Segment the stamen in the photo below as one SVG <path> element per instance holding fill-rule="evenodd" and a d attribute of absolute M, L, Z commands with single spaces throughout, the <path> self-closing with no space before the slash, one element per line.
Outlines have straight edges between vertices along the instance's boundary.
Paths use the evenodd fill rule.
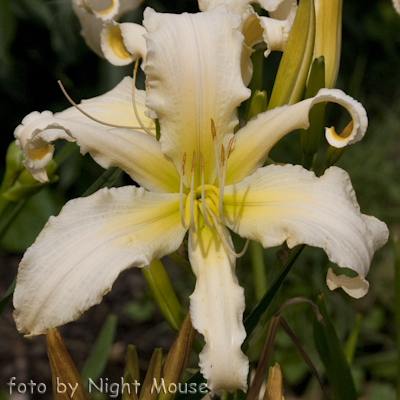
<path fill-rule="evenodd" d="M 141 129 L 141 127 L 129 126 L 120 125 L 108 123 L 100 120 L 92 116 L 86 112 L 76 104 L 68 94 L 60 80 L 57 81 L 63 93 L 66 98 L 70 103 L 73 106 L 84 115 L 90 119 L 94 121 L 103 125 L 104 125 L 117 128 L 130 129 Z M 149 133 L 153 136 L 155 134 L 151 133 Z M 153 129 L 155 128 L 150 128 Z"/>
<path fill-rule="evenodd" d="M 205 194 L 204 175 L 204 169 L 205 165 L 204 160 L 202 153 L 200 153 L 201 165 L 201 194 L 202 212 L 204 221 L 207 227 L 211 229 L 212 227 L 210 223 L 209 222 L 206 209 L 205 200 Z"/>
<path fill-rule="evenodd" d="M 229 158 L 232 148 L 235 138 L 235 136 L 233 136 L 230 141 L 228 145 L 227 156 L 227 158 Z"/>
<path fill-rule="evenodd" d="M 229 142 L 227 151 L 226 160 L 223 165 L 222 168 L 222 177 L 220 181 L 219 190 L 219 204 L 218 202 L 219 218 L 220 222 L 222 223 L 224 222 L 223 211 L 223 201 L 224 191 L 226 176 L 227 166 L 228 162 L 227 162 L 231 152 L 235 137 L 233 136 Z M 222 144 L 222 146 L 222 153 L 224 149 Z M 225 154 L 224 156 L 224 162 L 225 160 Z M 222 159 L 222 155 L 221 153 L 221 157 Z"/>
<path fill-rule="evenodd" d="M 183 178 L 185 174 L 186 152 L 185 151 L 182 162 L 182 169 L 180 179 L 180 215 L 182 226 L 185 228 L 183 229 L 188 229 L 189 226 L 187 225 L 186 224 L 183 207 Z"/>
<path fill-rule="evenodd" d="M 190 218 L 190 222 L 191 228 L 192 226 L 195 233 L 196 231 L 195 219 L 194 210 L 194 179 L 196 163 L 196 155 L 194 151 L 193 154 L 192 162 L 191 177 L 191 181 L 190 200 L 190 211 L 191 215 Z"/>
<path fill-rule="evenodd" d="M 210 215 L 214 223 L 216 229 L 227 251 L 231 253 L 234 257 L 238 258 L 244 255 L 247 250 L 250 240 L 251 239 L 247 239 L 246 243 L 243 249 L 240 253 L 236 253 L 235 248 L 234 250 L 233 245 L 228 242 L 218 224 L 213 213 L 209 209 Z"/>
<path fill-rule="evenodd" d="M 219 183 L 219 199 L 218 203 L 219 219 L 221 223 L 223 223 L 222 204 L 223 194 L 224 188 L 224 184 L 225 178 L 224 180 L 225 170 L 225 154 L 224 147 L 225 146 L 221 145 L 221 167 Z"/>
<path fill-rule="evenodd" d="M 218 181 L 220 182 L 221 177 L 220 174 L 220 167 L 219 163 L 217 147 L 216 134 L 216 130 L 214 122 L 212 118 L 211 119 L 211 132 L 213 140 L 214 146 L 214 150 L 216 162 L 216 167 L 218 174 Z"/>
<path fill-rule="evenodd" d="M 139 58 L 137 58 L 135 64 L 134 70 L 133 72 L 132 91 L 132 102 L 135 115 L 140 125 L 145 132 L 152 136 L 154 136 L 154 134 L 149 131 L 144 125 L 140 118 L 136 107 L 135 92 L 136 88 L 135 86 L 136 82 L 136 78 L 139 60 Z"/>

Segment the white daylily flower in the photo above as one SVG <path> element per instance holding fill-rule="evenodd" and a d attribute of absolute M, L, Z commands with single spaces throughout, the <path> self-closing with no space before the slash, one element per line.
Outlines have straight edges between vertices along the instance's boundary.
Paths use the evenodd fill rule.
<path fill-rule="evenodd" d="M 244 294 L 235 277 L 235 251 L 228 228 L 242 236 L 261 242 L 265 247 L 276 246 L 287 240 L 289 248 L 303 242 L 324 249 L 331 261 L 357 272 L 360 278 L 350 283 L 330 273 L 328 283 L 342 287 L 357 298 L 367 292 L 366 276 L 375 250 L 386 242 L 388 234 L 386 225 L 375 218 L 361 214 L 347 172 L 335 167 L 331 168 L 320 178 L 299 166 L 263 166 L 269 151 L 280 138 L 295 129 L 308 127 L 308 112 L 314 104 L 327 101 L 339 102 L 350 109 L 354 124 L 351 140 L 363 137 L 367 123 L 363 107 L 339 90 L 322 90 L 315 97 L 291 106 L 285 106 L 260 114 L 234 135 L 233 130 L 237 122 L 235 108 L 251 94 L 243 84 L 240 67 L 243 42 L 240 16 L 220 7 L 207 12 L 181 15 L 159 14 L 150 9 L 145 10 L 147 57 L 145 70 L 147 86 L 146 106 L 160 119 L 161 140 L 133 129 L 101 129 L 70 110 L 55 116 L 35 114 L 35 119 L 16 129 L 22 147 L 33 145 L 37 152 L 45 151 L 50 142 L 64 135 L 75 139 L 84 153 L 88 152 L 104 167 L 119 165 L 143 188 L 127 187 L 100 190 L 91 196 L 70 201 L 57 217 L 51 218 L 35 242 L 26 252 L 20 266 L 14 298 L 16 324 L 20 332 L 33 336 L 78 318 L 81 313 L 101 300 L 121 271 L 131 267 L 147 267 L 151 261 L 176 251 L 189 230 L 189 259 L 197 279 L 194 293 L 190 296 L 190 312 L 193 325 L 204 336 L 206 344 L 200 356 L 200 368 L 212 392 L 224 389 L 247 389 L 248 360 L 240 349 L 246 335 L 242 320 L 245 303 Z M 118 107 L 119 88 L 107 110 L 110 120 L 114 112 L 132 114 L 126 107 L 127 98 L 121 95 L 121 108 Z M 69 112 L 71 119 L 63 118 Z"/>
<path fill-rule="evenodd" d="M 103 28 L 103 22 L 111 20 L 118 20 L 122 15 L 139 7 L 143 0 L 73 0 L 72 3 L 73 9 L 79 20 L 82 28 L 81 33 L 87 44 L 94 52 L 100 56 L 104 56 L 101 47 L 100 38 L 100 34 Z"/>

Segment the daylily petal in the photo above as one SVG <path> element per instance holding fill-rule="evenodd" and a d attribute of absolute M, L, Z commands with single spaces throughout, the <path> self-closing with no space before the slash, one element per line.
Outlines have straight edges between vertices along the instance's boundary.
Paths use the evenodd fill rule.
<path fill-rule="evenodd" d="M 145 10 L 144 25 L 149 33 L 145 35 L 148 51 L 145 70 L 148 93 L 146 104 L 159 118 L 161 130 L 161 143 L 164 153 L 170 157 L 180 172 L 184 153 L 192 160 L 192 152 L 196 152 L 198 171 L 200 167 L 200 152 L 204 155 L 205 166 L 204 175 L 206 182 L 211 182 L 216 178 L 214 148 L 211 130 L 211 118 L 215 124 L 219 152 L 223 142 L 226 149 L 229 136 L 237 122 L 237 118 L 234 113 L 237 105 L 250 96 L 250 91 L 244 85 L 241 77 L 240 62 L 244 36 L 237 30 L 240 24 L 240 16 L 226 12 L 226 7 L 219 7 L 211 12 L 178 15 L 160 14 L 149 8 Z M 189 186 L 190 174 L 185 174 L 185 185 Z"/>
<path fill-rule="evenodd" d="M 150 136 L 134 130 L 122 129 L 113 129 L 109 131 L 81 122 L 57 117 L 46 111 L 41 114 L 35 112 L 24 118 L 22 125 L 18 126 L 15 132 L 17 144 L 24 152 L 24 164 L 30 173 L 36 173 L 35 179 L 40 173 L 45 174 L 44 167 L 52 157 L 53 147 L 49 144 L 60 138 L 71 141 L 75 140 L 79 146 L 82 154 L 89 152 L 94 160 L 105 169 L 114 166 L 122 168 L 128 174 L 140 185 L 155 192 L 179 192 L 179 184 L 180 178 L 172 161 L 162 153 L 160 143 Z"/>
<path fill-rule="evenodd" d="M 235 148 L 229 159 L 227 168 L 226 185 L 239 182 L 262 166 L 267 158 L 270 150 L 283 136 L 296 129 L 307 129 L 309 125 L 309 110 L 316 104 L 327 101 L 339 104 L 346 108 L 353 120 L 353 128 L 349 136 L 345 138 L 339 137 L 332 128 L 326 128 L 326 138 L 329 144 L 336 147 L 343 147 L 349 144 L 353 144 L 362 139 L 366 131 L 368 123 L 366 112 L 361 104 L 340 90 L 336 89 L 321 89 L 314 98 L 307 99 L 293 105 L 278 107 L 261 114 L 248 122 L 246 126 L 236 133 Z"/>
<path fill-rule="evenodd" d="M 121 271 L 131 267 L 147 267 L 153 258 L 159 258 L 176 250 L 182 242 L 185 232 L 179 218 L 179 194 L 154 194 L 137 187 L 124 187 L 116 189 L 103 189 L 89 197 L 72 200 L 66 204 L 58 217 L 51 217 L 36 241 L 26 252 L 20 264 L 14 298 L 15 311 L 14 316 L 19 331 L 33 336 L 46 332 L 49 328 L 61 325 L 76 319 L 86 310 L 101 301 L 103 296 L 108 292 Z"/>
<path fill-rule="evenodd" d="M 190 230 L 189 239 L 189 257 L 193 271 L 197 279 L 194 293 L 190 296 L 190 314 L 193 326 L 203 335 L 206 343 L 200 355 L 200 365 L 201 372 L 206 379 L 208 388 L 214 393 L 222 389 L 227 390 L 241 389 L 246 392 L 247 386 L 248 360 L 241 350 L 241 346 L 246 336 L 242 320 L 245 305 L 244 290 L 238 285 L 234 270 L 235 266 L 235 258 L 226 251 L 215 229 L 211 230 L 205 226 L 196 233 Z M 229 242 L 232 243 L 228 230 L 221 226 L 223 233 Z"/>
<path fill-rule="evenodd" d="M 267 57 L 271 51 L 284 51 L 285 46 L 297 11 L 297 0 L 285 0 L 279 5 L 275 11 L 270 11 L 270 17 L 260 17 L 260 23 L 263 29 L 263 36 L 264 40 L 267 45 L 267 49 L 264 54 Z"/>
<path fill-rule="evenodd" d="M 345 275 L 341 275 L 337 276 L 333 271 L 331 267 L 330 269 L 329 267 L 326 280 L 328 288 L 333 291 L 338 288 L 342 288 L 346 293 L 352 297 L 357 299 L 363 297 L 367 293 L 369 288 L 369 284 L 367 280 L 360 275 L 358 275 L 355 277 L 350 277 Z"/>
<path fill-rule="evenodd" d="M 374 252 L 386 243 L 388 236 L 386 224 L 373 217 L 361 214 L 348 174 L 336 166 L 328 169 L 322 177 L 317 178 L 314 173 L 299 166 L 286 165 L 286 166 L 271 165 L 258 170 L 251 176 L 239 183 L 225 188 L 224 197 L 224 213 L 227 226 L 241 236 L 258 241 L 265 247 L 274 247 L 286 241 L 290 249 L 301 243 L 323 248 L 331 261 L 344 268 L 349 268 L 356 272 L 363 278 L 367 275 Z M 366 286 L 360 278 L 356 287 L 365 295 Z M 338 286 L 344 284 L 337 279 Z M 353 295 L 355 288 L 348 294 Z"/>
<path fill-rule="evenodd" d="M 209 11 L 215 8 L 221 4 L 226 4 L 230 12 L 235 13 L 241 15 L 250 7 L 250 0 L 244 0 L 246 1 L 240 0 L 199 0 L 198 2 L 200 10 L 204 12 Z"/>
<path fill-rule="evenodd" d="M 145 40 L 143 36 L 146 31 L 144 27 L 140 25 L 132 23 L 122 23 L 120 24 L 112 20 L 110 20 L 104 24 L 103 30 L 101 32 L 101 47 L 105 57 L 108 61 L 114 65 L 120 66 L 129 64 L 134 61 L 139 57 L 145 60 L 147 51 Z"/>
<path fill-rule="evenodd" d="M 221 4 L 226 4 L 230 12 L 236 13 L 241 15 L 247 11 L 251 7 L 249 3 L 258 3 L 265 10 L 270 12 L 277 10 L 281 3 L 287 1 L 287 0 L 233 0 L 199 0 L 198 2 L 200 11 L 207 11 L 211 10 L 215 8 Z"/>
<path fill-rule="evenodd" d="M 394 7 L 399 14 L 400 14 L 400 0 L 392 0 L 393 4 Z"/>
<path fill-rule="evenodd" d="M 105 123 L 128 127 L 135 129 L 142 130 L 134 112 L 132 100 L 133 81 L 132 78 L 127 76 L 114 88 L 110 91 L 102 95 L 89 99 L 83 100 L 79 105 L 85 112 Z M 146 91 L 135 89 L 135 102 L 139 117 L 145 127 L 151 129 L 152 136 L 156 137 L 154 121 L 146 116 L 145 112 L 147 108 L 145 104 Z M 98 123 L 87 117 L 74 107 L 71 107 L 61 112 L 54 115 L 57 117 L 71 119 L 93 125 L 103 129 L 110 130 L 114 127 L 109 127 Z"/>
<path fill-rule="evenodd" d="M 75 0 L 74 3 L 76 3 L 79 7 L 83 8 L 87 12 L 95 15 L 99 18 L 105 20 L 113 18 L 117 13 L 119 8 L 119 0 L 110 0 L 111 3 L 109 7 L 108 7 L 103 10 L 99 10 L 95 8 L 92 7 L 92 1 L 86 0 Z"/>
<path fill-rule="evenodd" d="M 103 27 L 103 19 L 119 19 L 120 16 L 129 11 L 136 9 L 144 0 L 119 0 L 119 6 L 117 1 L 113 1 L 113 5 L 108 10 L 108 14 L 101 14 L 98 16 L 93 12 L 93 8 L 91 5 L 93 0 L 89 3 L 85 0 L 73 0 L 72 4 L 74 12 L 75 12 L 80 22 L 82 28 L 81 33 L 85 40 L 87 45 L 97 54 L 102 57 L 104 56 L 100 45 L 100 34 Z M 96 10 L 99 7 L 95 7 Z M 113 16 L 111 14 L 115 12 Z"/>

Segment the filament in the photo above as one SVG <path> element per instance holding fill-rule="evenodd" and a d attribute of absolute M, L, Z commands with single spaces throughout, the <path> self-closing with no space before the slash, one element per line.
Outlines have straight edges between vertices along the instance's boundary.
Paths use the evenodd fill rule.
<path fill-rule="evenodd" d="M 117 128 L 130 129 L 141 129 L 141 127 L 129 126 L 120 125 L 108 123 L 100 120 L 92 116 L 86 112 L 73 101 L 66 91 L 61 81 L 59 79 L 57 82 L 59 85 L 63 93 L 66 98 L 70 103 L 73 106 L 84 115 L 90 119 L 94 121 L 103 125 L 104 125 Z M 150 135 L 154 136 L 151 132 Z"/>
<path fill-rule="evenodd" d="M 194 211 L 194 179 L 196 163 L 196 156 L 194 151 L 193 154 L 192 163 L 191 176 L 191 180 L 190 199 L 190 223 L 193 228 L 194 232 L 196 232 L 195 218 Z M 196 214 L 197 216 L 197 211 Z"/>
<path fill-rule="evenodd" d="M 136 82 L 136 78 L 138 66 L 139 58 L 137 58 L 135 64 L 135 66 L 133 72 L 132 91 L 132 102 L 135 115 L 140 125 L 145 132 L 152 136 L 154 136 L 154 134 L 147 129 L 144 125 L 139 116 L 136 106 L 135 92 L 136 88 L 135 86 Z"/>
<path fill-rule="evenodd" d="M 226 158 L 224 153 L 224 163 L 222 167 L 222 176 L 219 187 L 219 200 L 218 204 L 219 216 L 220 221 L 222 224 L 224 219 L 223 214 L 223 200 L 226 175 L 228 160 L 231 152 L 235 137 L 233 136 L 229 142 L 227 151 Z M 222 152 L 224 149 L 222 145 L 222 147 Z M 222 155 L 221 153 L 221 157 L 222 159 Z"/>
<path fill-rule="evenodd" d="M 209 209 L 210 215 L 213 221 L 218 234 L 225 247 L 227 251 L 233 255 L 234 257 L 238 258 L 244 255 L 247 250 L 250 240 L 251 239 L 247 239 L 246 243 L 243 249 L 240 253 L 236 253 L 235 248 L 234 250 L 233 245 L 228 242 L 220 227 L 215 219 L 215 216 Z"/>

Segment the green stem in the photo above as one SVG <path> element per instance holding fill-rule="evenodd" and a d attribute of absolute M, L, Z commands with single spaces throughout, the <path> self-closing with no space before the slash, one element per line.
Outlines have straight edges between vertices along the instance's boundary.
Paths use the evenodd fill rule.
<path fill-rule="evenodd" d="M 117 167 L 112 167 L 108 169 L 84 192 L 81 197 L 86 197 L 92 194 L 98 190 L 102 188 L 106 187 L 110 188 L 115 182 L 118 178 L 122 172 L 122 170 Z"/>
<path fill-rule="evenodd" d="M 245 320 L 244 324 L 247 334 L 247 340 L 250 336 L 262 316 L 266 311 L 272 300 L 278 291 L 285 278 L 297 259 L 301 253 L 305 245 L 300 245 L 293 249 L 290 256 L 288 260 L 285 264 L 281 269 L 276 277 L 269 287 L 266 293 L 262 299 L 256 307 Z"/>
<path fill-rule="evenodd" d="M 264 262 L 263 248 L 260 243 L 252 241 L 250 243 L 252 262 L 253 276 L 254 278 L 255 292 L 257 303 L 261 300 L 265 293 L 267 289 L 267 281 Z"/>

